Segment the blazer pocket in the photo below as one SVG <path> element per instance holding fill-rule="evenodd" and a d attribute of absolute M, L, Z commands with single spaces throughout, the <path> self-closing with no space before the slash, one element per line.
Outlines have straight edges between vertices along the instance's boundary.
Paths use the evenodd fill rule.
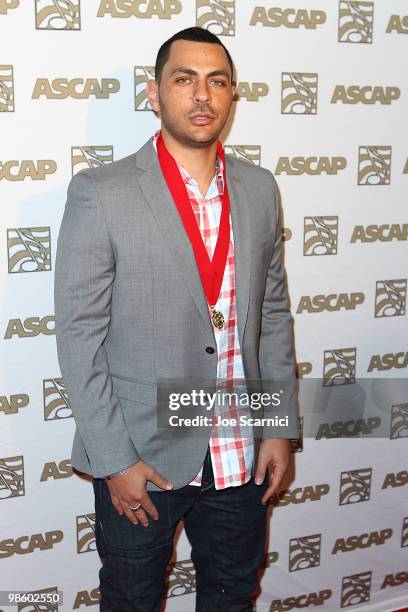
<path fill-rule="evenodd" d="M 119 398 L 129 399 L 128 400 L 153 406 L 157 406 L 157 383 L 138 381 L 132 381 L 111 375 L 112 380 L 113 390 Z"/>

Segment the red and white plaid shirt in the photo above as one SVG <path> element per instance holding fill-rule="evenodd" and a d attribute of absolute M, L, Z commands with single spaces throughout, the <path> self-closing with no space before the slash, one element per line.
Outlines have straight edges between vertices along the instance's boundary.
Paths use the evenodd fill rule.
<path fill-rule="evenodd" d="M 214 477 L 215 489 L 221 489 L 246 483 L 251 477 L 254 450 L 252 429 L 248 426 L 240 426 L 236 407 L 229 405 L 226 412 L 220 407 L 215 407 L 216 412 L 237 420 L 237 425 L 212 426 L 209 443 Z M 217 368 L 217 380 L 221 381 L 221 387 L 228 381 L 245 380 L 237 326 L 234 247 L 231 215 L 230 217 L 230 244 L 220 294 L 214 309 L 223 312 L 225 323 L 222 329 L 214 328 L 218 357 Z M 217 155 L 216 172 L 203 199 L 197 181 L 178 163 L 178 167 L 187 190 L 199 229 L 210 259 L 212 258 L 216 245 L 222 206 L 221 197 L 224 191 L 223 168 L 222 161 Z M 202 467 L 197 475 L 190 484 L 201 486 Z M 152 139 L 154 148 L 160 131 L 156 131 Z"/>

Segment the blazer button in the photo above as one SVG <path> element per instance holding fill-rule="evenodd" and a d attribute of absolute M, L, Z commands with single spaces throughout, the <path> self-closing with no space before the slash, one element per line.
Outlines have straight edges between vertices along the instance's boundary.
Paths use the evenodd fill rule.
<path fill-rule="evenodd" d="M 205 349 L 207 353 L 212 354 L 216 351 L 215 350 L 213 347 L 209 346 L 207 347 L 205 348 L 207 349 Z"/>

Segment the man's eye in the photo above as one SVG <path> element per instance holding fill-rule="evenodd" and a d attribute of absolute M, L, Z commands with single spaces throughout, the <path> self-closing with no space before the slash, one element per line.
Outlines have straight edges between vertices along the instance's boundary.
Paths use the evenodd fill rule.
<path fill-rule="evenodd" d="M 185 77 L 181 77 L 177 79 L 176 78 L 176 82 L 185 82 L 190 80 L 189 78 Z"/>
<path fill-rule="evenodd" d="M 214 80 L 213 83 L 214 83 L 218 86 L 225 86 L 225 82 L 221 80 Z"/>

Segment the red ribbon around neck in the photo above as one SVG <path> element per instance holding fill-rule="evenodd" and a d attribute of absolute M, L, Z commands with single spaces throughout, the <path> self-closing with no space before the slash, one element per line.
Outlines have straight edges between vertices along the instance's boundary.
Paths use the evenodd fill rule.
<path fill-rule="evenodd" d="M 217 144 L 217 152 L 223 164 L 224 192 L 222 198 L 222 209 L 217 240 L 212 260 L 210 260 L 197 223 L 186 188 L 175 160 L 167 150 L 160 134 L 156 142 L 159 162 L 166 182 L 177 208 L 187 234 L 191 243 L 206 297 L 210 306 L 214 306 L 219 298 L 229 248 L 230 236 L 230 204 L 226 179 L 226 170 L 224 153 L 220 140 Z"/>

